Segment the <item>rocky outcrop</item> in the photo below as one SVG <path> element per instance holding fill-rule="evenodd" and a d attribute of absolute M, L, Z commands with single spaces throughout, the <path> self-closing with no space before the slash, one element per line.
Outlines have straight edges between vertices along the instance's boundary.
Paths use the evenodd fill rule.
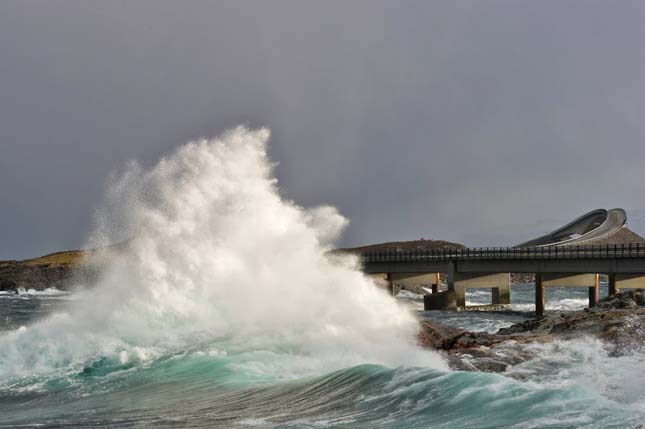
<path fill-rule="evenodd" d="M 542 319 L 528 320 L 500 330 L 494 334 L 468 331 L 457 329 L 434 322 L 422 321 L 418 340 L 421 346 L 443 351 L 454 369 L 493 372 L 502 372 L 511 366 L 535 357 L 535 352 L 521 346 L 528 343 L 544 343 L 559 339 L 571 339 L 589 335 L 599 338 L 608 344 L 611 354 L 618 356 L 645 345 L 645 291 L 630 291 L 606 298 L 595 308 L 572 312 L 548 312 Z"/>
<path fill-rule="evenodd" d="M 69 290 L 73 285 L 74 278 L 80 280 L 95 274 L 96 268 L 87 261 L 85 252 L 80 251 L 57 252 L 43 257 L 22 261 L 0 261 L 0 291 L 14 291 L 22 288 L 27 289 L 43 290 L 49 288 L 55 288 L 61 290 Z"/>
<path fill-rule="evenodd" d="M 51 266 L 47 265 L 39 266 L 25 266 L 18 262 L 11 261 L 0 263 L 0 290 L 4 291 L 13 290 L 18 290 L 19 288 L 40 290 L 49 288 L 66 289 L 68 281 L 72 277 L 73 267 L 69 265 L 65 266 Z"/>

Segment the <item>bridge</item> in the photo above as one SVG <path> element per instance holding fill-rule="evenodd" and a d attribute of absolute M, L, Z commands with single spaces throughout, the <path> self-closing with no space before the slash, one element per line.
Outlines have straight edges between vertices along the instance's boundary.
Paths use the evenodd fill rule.
<path fill-rule="evenodd" d="M 599 294 L 599 275 L 607 275 L 609 294 L 613 295 L 620 289 L 645 288 L 645 239 L 631 232 L 625 227 L 626 217 L 623 209 L 606 210 L 600 209 L 588 213 L 554 232 L 514 247 L 498 247 L 414 249 L 385 249 L 359 252 L 365 273 L 371 275 L 384 274 L 392 293 L 396 282 L 427 282 L 434 280 L 432 293 L 424 296 L 425 309 L 454 309 L 465 307 L 465 291 L 469 288 L 492 288 L 492 304 L 510 304 L 511 273 L 535 273 L 535 295 L 536 315 L 544 315 L 545 301 L 545 287 L 587 287 L 589 291 L 589 307 L 597 305 Z M 447 277 L 447 291 L 439 292 L 439 273 L 445 273 Z"/>

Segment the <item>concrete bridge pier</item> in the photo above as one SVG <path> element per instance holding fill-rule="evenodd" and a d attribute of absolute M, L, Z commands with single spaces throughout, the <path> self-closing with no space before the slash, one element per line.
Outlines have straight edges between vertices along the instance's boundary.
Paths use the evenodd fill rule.
<path fill-rule="evenodd" d="M 588 307 L 591 308 L 595 307 L 597 305 L 599 298 L 597 292 L 596 294 L 597 289 L 593 287 L 589 287 L 588 296 L 589 303 Z"/>
<path fill-rule="evenodd" d="M 545 307 L 545 293 L 544 286 L 541 273 L 535 273 L 535 309 L 536 317 L 541 317 L 544 315 Z"/>
<path fill-rule="evenodd" d="M 616 282 L 616 274 L 612 273 L 611 273 L 609 274 L 608 275 L 608 296 L 612 296 L 616 295 L 617 291 Z"/>
<path fill-rule="evenodd" d="M 390 295 L 394 296 L 394 288 L 393 277 L 392 273 L 386 273 L 387 288 L 390 294 Z"/>
<path fill-rule="evenodd" d="M 492 289 L 492 304 L 510 304 L 510 273 L 463 273 L 455 272 L 453 275 L 453 285 L 456 296 L 456 307 L 466 307 L 466 298 L 465 293 L 467 288 L 488 288 Z"/>
<path fill-rule="evenodd" d="M 599 275 L 597 272 L 594 276 L 594 286 L 589 287 L 589 308 L 595 307 L 598 303 L 599 299 Z"/>

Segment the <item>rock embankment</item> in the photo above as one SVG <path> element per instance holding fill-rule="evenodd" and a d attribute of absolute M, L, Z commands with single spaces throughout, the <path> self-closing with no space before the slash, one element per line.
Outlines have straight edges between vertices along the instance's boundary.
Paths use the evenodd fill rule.
<path fill-rule="evenodd" d="M 500 330 L 494 334 L 471 332 L 450 327 L 434 322 L 422 321 L 419 336 L 419 344 L 425 347 L 443 351 L 454 369 L 493 372 L 502 372 L 510 366 L 523 362 L 535 356 L 535 352 L 521 346 L 528 343 L 546 343 L 558 339 L 566 340 L 587 336 L 593 336 L 605 341 L 610 348 L 611 354 L 618 356 L 645 345 L 645 291 L 628 291 L 602 300 L 596 308 L 572 312 L 547 312 L 544 318 L 533 320 L 528 320 Z"/>

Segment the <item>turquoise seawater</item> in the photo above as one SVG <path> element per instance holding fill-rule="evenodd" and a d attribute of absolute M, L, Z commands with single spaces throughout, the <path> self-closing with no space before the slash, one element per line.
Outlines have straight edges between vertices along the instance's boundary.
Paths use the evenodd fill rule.
<path fill-rule="evenodd" d="M 645 420 L 644 354 L 636 353 L 613 358 L 600 342 L 588 339 L 537 347 L 538 357 L 500 374 L 439 370 L 421 367 L 388 367 L 367 363 L 329 372 L 301 368 L 307 363 L 292 346 L 277 344 L 255 348 L 253 344 L 241 344 L 234 338 L 209 339 L 205 341 L 195 338 L 191 346 L 180 351 L 164 352 L 146 357 L 94 356 L 83 362 L 70 362 L 48 370 L 12 376 L 9 370 L 0 382 L 0 427 L 76 427 L 101 425 L 111 427 L 150 427 L 361 428 L 578 428 L 638 428 Z M 10 335 L 49 315 L 74 297 L 64 294 L 0 295 L 0 336 Z M 465 313 L 419 312 L 418 316 L 437 319 L 470 329 L 491 330 L 531 316 L 521 313 L 531 301 L 532 285 L 514 285 L 513 290 L 514 313 Z M 550 308 L 569 308 L 584 304 L 585 290 L 550 290 Z M 486 291 L 476 291 L 468 297 L 471 303 L 487 300 Z M 414 312 L 418 305 L 411 296 L 402 297 Z"/>

